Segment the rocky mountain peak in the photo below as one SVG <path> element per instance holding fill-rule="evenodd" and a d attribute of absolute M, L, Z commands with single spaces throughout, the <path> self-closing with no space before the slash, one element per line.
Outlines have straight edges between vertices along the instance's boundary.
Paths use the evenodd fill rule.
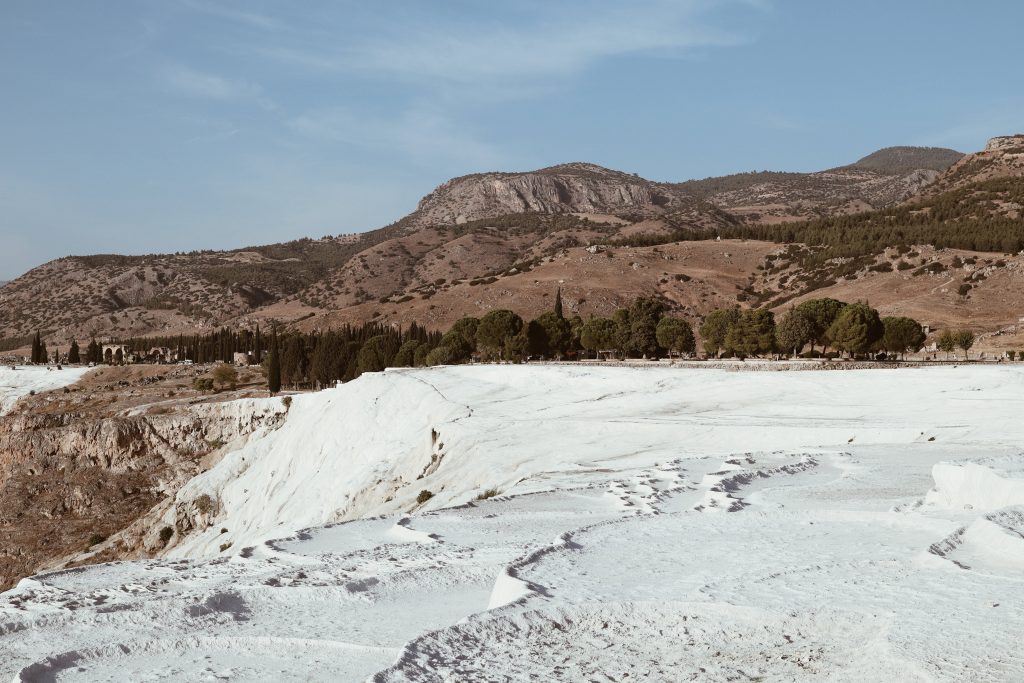
<path fill-rule="evenodd" d="M 1024 152 L 1024 134 L 1016 134 L 1012 135 L 992 137 L 986 144 L 985 151 L 989 152 L 996 151 L 1007 151 L 1016 148 L 1022 148 L 1018 151 Z"/>
<path fill-rule="evenodd" d="M 652 182 L 641 177 L 583 162 L 572 162 L 537 170 L 518 173 L 496 172 L 463 176 L 446 182 L 422 199 L 409 221 L 414 226 L 460 223 L 501 215 L 532 212 L 549 213 L 615 213 L 624 211 L 658 213 L 665 208 L 693 201 L 688 195 L 670 185 Z"/>

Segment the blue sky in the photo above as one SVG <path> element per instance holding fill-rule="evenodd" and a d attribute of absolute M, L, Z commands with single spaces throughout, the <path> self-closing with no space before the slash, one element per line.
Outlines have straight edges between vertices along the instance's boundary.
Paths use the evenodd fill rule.
<path fill-rule="evenodd" d="M 816 170 L 846 163 L 885 145 L 910 144 L 977 150 L 991 136 L 1024 130 L 1024 97 L 1015 85 L 1024 57 L 1024 3 L 1009 0 L 969 3 L 950 0 L 823 2 L 816 0 L 452 1 L 316 2 L 201 0 L 69 1 L 5 0 L 0 5 L 0 267 L 0 279 L 11 278 L 49 259 L 69 254 L 162 252 L 239 246 L 378 228 L 411 211 L 420 197 L 451 176 L 485 170 L 524 170 L 582 159 L 667 182 L 754 169 Z"/>

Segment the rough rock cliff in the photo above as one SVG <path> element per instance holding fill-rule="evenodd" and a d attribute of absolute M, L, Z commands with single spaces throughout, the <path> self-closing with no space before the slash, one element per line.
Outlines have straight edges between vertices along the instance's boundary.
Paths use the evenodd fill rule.
<path fill-rule="evenodd" d="M 586 163 L 570 163 L 526 173 L 489 173 L 464 176 L 446 182 L 421 200 L 411 219 L 414 225 L 440 225 L 465 222 L 498 215 L 529 212 L 556 213 L 609 213 L 642 211 L 651 213 L 692 202 L 692 198 L 671 185 L 646 180 L 640 177 Z"/>
<path fill-rule="evenodd" d="M 238 402 L 199 404 L 171 414 L 124 414 L 101 418 L 85 413 L 43 413 L 23 412 L 0 418 L 0 588 L 10 587 L 21 576 L 79 554 L 105 559 L 152 554 L 160 548 L 152 543 L 159 532 L 114 536 L 175 492 L 225 447 L 258 430 L 276 428 L 285 414 L 280 402 L 247 400 Z"/>

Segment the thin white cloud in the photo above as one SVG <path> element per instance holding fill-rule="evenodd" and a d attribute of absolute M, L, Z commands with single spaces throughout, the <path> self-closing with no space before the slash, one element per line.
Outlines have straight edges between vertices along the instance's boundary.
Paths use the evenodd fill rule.
<path fill-rule="evenodd" d="M 163 67 L 159 72 L 159 79 L 165 89 L 176 94 L 207 99 L 222 100 L 258 99 L 264 91 L 259 84 L 251 81 L 231 79 L 178 64 L 171 64 Z"/>
<path fill-rule="evenodd" d="M 412 108 L 397 116 L 380 116 L 358 113 L 347 107 L 337 107 L 306 112 L 290 120 L 288 124 L 290 129 L 303 135 L 354 146 L 388 150 L 408 156 L 420 162 L 435 162 L 440 159 L 473 165 L 495 163 L 500 157 L 497 150 L 473 137 L 471 133 L 458 127 L 440 111 L 423 106 Z"/>
<path fill-rule="evenodd" d="M 382 15 L 363 18 L 367 25 L 350 35 L 337 36 L 314 29 L 300 41 L 261 42 L 240 48 L 286 65 L 315 70 L 361 74 L 409 82 L 470 84 L 505 79 L 531 79 L 567 76 L 614 57 L 647 54 L 678 56 L 698 48 L 735 45 L 747 41 L 741 33 L 714 28 L 705 20 L 710 10 L 742 0 L 717 2 L 693 0 L 646 0 L 639 2 L 550 3 L 535 6 L 515 21 L 498 23 L 437 12 L 437 16 L 412 15 L 402 20 Z M 759 9 L 760 3 L 749 0 L 743 3 Z"/>
<path fill-rule="evenodd" d="M 261 29 L 272 30 L 280 29 L 285 26 L 283 22 L 268 15 L 250 11 L 236 9 L 217 2 L 203 2 L 199 0 L 181 0 L 182 6 L 193 11 L 211 16 Z"/>

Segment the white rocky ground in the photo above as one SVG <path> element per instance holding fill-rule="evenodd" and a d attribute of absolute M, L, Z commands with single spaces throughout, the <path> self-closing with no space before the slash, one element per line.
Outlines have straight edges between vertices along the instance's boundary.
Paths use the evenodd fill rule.
<path fill-rule="evenodd" d="M 45 366 L 0 366 L 0 415 L 7 413 L 19 399 L 27 395 L 31 392 L 39 392 L 48 391 L 77 382 L 83 375 L 89 372 L 89 368 L 64 368 L 60 370 Z"/>
<path fill-rule="evenodd" d="M 1012 366 L 783 373 L 615 368 L 486 366 L 386 372 L 314 395 L 296 396 L 283 427 L 238 449 L 180 492 L 177 509 L 201 530 L 174 540 L 164 560 L 116 563 L 35 576 L 0 597 L 0 677 L 18 681 L 153 680 L 669 680 L 1024 681 L 1024 455 L 1024 370 Z M 213 504 L 204 514 L 194 502 L 206 494 Z M 435 493 L 423 506 L 414 501 L 421 489 Z M 473 501 L 490 488 L 497 497 Z"/>

